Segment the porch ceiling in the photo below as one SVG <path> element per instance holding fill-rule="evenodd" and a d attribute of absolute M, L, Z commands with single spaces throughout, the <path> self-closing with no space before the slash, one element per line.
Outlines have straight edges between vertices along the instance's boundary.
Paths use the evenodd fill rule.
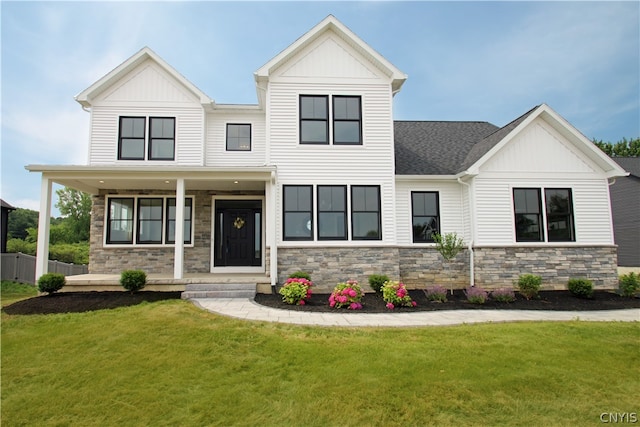
<path fill-rule="evenodd" d="M 209 190 L 236 191 L 263 190 L 266 181 L 270 181 L 275 168 L 270 167 L 244 168 L 166 167 L 111 167 L 71 166 L 54 166 L 30 165 L 25 168 L 31 172 L 41 172 L 45 178 L 51 179 L 53 182 L 92 194 L 98 194 L 100 190 L 175 190 L 177 179 L 185 179 L 185 190 Z"/>

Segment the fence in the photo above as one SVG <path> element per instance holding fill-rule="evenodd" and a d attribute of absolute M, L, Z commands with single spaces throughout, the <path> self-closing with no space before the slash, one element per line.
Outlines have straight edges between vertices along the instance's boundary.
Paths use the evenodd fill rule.
<path fill-rule="evenodd" d="M 3 253 L 1 256 L 0 275 L 2 280 L 6 280 L 15 281 L 23 283 L 35 284 L 36 257 L 20 253 Z M 81 265 L 69 264 L 57 261 L 48 261 L 48 272 L 53 273 L 61 273 L 68 276 L 88 273 L 88 265 Z"/>

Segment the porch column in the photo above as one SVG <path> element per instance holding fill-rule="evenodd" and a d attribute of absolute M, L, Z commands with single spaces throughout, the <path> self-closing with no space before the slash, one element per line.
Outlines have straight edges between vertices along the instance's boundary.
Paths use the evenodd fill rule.
<path fill-rule="evenodd" d="M 43 173 L 41 184 L 40 211 L 39 210 L 38 232 L 36 265 L 35 278 L 36 282 L 44 274 L 48 273 L 49 240 L 50 230 L 51 203 L 52 181 L 44 176 Z"/>
<path fill-rule="evenodd" d="M 276 213 L 277 209 L 276 205 L 277 183 L 277 176 L 275 172 L 272 172 L 272 178 L 266 187 L 267 214 L 266 229 L 266 237 L 270 247 L 270 263 L 269 268 L 271 285 L 274 289 L 277 284 L 278 278 L 278 262 L 277 239 L 277 220 Z"/>
<path fill-rule="evenodd" d="M 184 271 L 184 219 L 185 197 L 185 182 L 183 178 L 178 178 L 176 184 L 176 202 L 175 225 L 175 240 L 174 263 L 174 279 L 182 279 Z"/>

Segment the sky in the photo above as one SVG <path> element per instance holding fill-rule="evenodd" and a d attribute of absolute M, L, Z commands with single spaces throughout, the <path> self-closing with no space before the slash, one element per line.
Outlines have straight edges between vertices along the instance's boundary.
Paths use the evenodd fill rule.
<path fill-rule="evenodd" d="M 487 121 L 501 127 L 540 103 L 546 103 L 590 139 L 616 142 L 624 138 L 640 138 L 640 2 L 437 2 L 433 1 L 251 2 L 187 1 L 178 2 L 6 1 L 1 1 L 1 198 L 15 207 L 39 210 L 41 174 L 27 172 L 23 167 L 28 164 L 75 165 L 87 164 L 90 115 L 73 98 L 146 45 L 217 103 L 257 104 L 253 73 L 331 13 L 409 77 L 394 101 L 394 120 Z"/>

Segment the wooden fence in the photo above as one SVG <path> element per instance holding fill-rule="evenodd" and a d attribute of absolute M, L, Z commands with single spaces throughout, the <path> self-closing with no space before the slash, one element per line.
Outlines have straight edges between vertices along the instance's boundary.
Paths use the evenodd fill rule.
<path fill-rule="evenodd" d="M 24 283 L 35 284 L 36 257 L 30 255 L 19 253 L 2 253 L 1 257 L 0 272 L 1 280 L 6 280 Z M 61 273 L 67 276 L 83 274 L 88 274 L 88 265 L 78 265 L 55 261 L 50 260 L 48 264 L 48 272 L 53 273 Z"/>

